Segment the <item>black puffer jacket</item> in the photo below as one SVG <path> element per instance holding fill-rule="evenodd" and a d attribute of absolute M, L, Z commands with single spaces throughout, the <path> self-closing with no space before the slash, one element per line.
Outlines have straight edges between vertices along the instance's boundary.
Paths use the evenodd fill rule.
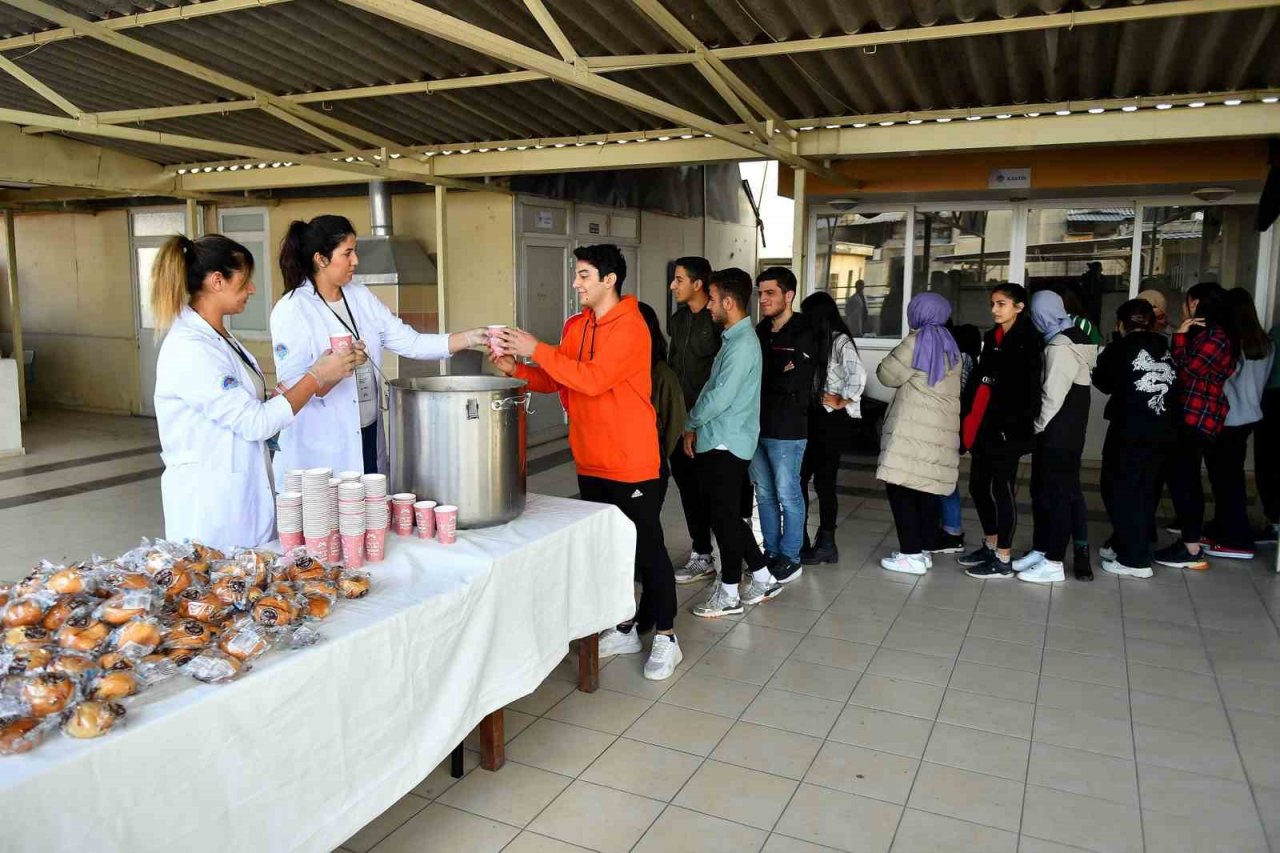
<path fill-rule="evenodd" d="M 815 341 L 809 321 L 796 312 L 782 328 L 774 333 L 771 320 L 765 319 L 755 328 L 761 343 L 763 359 L 763 372 L 761 392 L 761 438 L 792 440 L 808 439 L 808 411 L 813 392 L 813 374 L 815 367 Z"/>
<path fill-rule="evenodd" d="M 984 384 L 991 386 L 991 396 L 971 451 L 979 452 L 998 449 L 1010 444 L 1020 445 L 1029 452 L 1035 433 L 1034 425 L 1041 408 L 1042 340 L 1026 313 L 1020 315 L 997 346 L 994 328 L 985 332 L 981 353 L 965 387 L 962 399 L 962 420 L 970 414 L 978 387 Z"/>

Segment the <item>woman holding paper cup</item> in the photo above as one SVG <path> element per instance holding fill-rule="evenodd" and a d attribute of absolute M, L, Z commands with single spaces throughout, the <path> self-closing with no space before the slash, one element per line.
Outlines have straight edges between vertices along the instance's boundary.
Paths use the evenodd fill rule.
<path fill-rule="evenodd" d="M 384 433 L 380 426 L 379 366 L 383 348 L 410 359 L 444 359 L 465 348 L 484 346 L 489 338 L 483 328 L 448 334 L 421 334 L 400 320 L 365 286 L 351 283 L 358 264 L 355 229 L 346 217 L 325 214 L 308 221 L 293 221 L 282 243 L 279 259 L 285 294 L 272 311 L 270 322 L 276 371 L 285 386 L 298 380 L 314 355 L 331 347 L 336 351 L 349 346 L 357 350 L 359 365 L 355 376 L 320 391 L 315 399 L 301 411 L 292 427 L 281 435 L 276 470 L 318 466 L 386 473 L 389 467 Z"/>
<path fill-rule="evenodd" d="M 253 356 L 225 329 L 224 316 L 240 314 L 255 291 L 252 277 L 254 258 L 244 246 L 222 235 L 211 234 L 194 241 L 182 236 L 171 237 L 160 249 L 153 267 L 150 305 L 156 330 L 169 329 L 158 356 L 154 402 L 165 470 L 161 479 L 166 539 L 192 539 L 222 550 L 265 544 L 276 537 L 268 445 L 318 391 L 351 376 L 358 360 L 354 352 L 334 354 L 325 347 L 302 368 L 291 387 L 279 396 L 269 397 L 264 375 Z"/>

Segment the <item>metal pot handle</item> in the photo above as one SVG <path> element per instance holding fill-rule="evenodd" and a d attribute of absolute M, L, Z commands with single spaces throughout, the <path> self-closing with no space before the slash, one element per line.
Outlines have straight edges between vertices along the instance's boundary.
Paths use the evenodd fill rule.
<path fill-rule="evenodd" d="M 532 395 L 531 391 L 526 393 L 517 397 L 509 397 L 498 400 L 491 401 L 490 405 L 491 411 L 503 411 L 510 408 L 516 408 L 523 405 L 529 414 L 535 413 L 531 407 Z"/>

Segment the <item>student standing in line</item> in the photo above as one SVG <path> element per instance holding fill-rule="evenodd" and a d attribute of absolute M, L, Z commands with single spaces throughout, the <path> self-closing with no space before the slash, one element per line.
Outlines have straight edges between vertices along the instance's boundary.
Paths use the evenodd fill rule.
<path fill-rule="evenodd" d="M 793 311 L 797 281 L 789 269 L 772 266 L 757 277 L 761 320 L 756 329 L 763 357 L 760 440 L 750 467 L 750 478 L 754 484 L 766 554 L 774 577 L 783 585 L 801 577 L 800 551 L 803 544 L 805 503 L 801 483 L 801 469 L 808 433 L 808 413 L 815 366 L 813 333 L 807 318 Z"/>
<path fill-rule="evenodd" d="M 657 629 L 643 673 L 650 681 L 670 678 L 683 657 L 673 627 L 676 607 L 675 584 L 660 517 L 660 451 L 656 413 L 651 400 L 652 342 L 635 296 L 621 296 L 627 262 L 616 245 L 604 244 L 577 248 L 574 287 L 583 310 L 566 321 L 561 341 L 555 346 L 543 343 L 526 331 L 507 327 L 500 336 L 504 354 L 490 359 L 504 373 L 525 380 L 533 392 L 563 393 L 570 426 L 569 442 L 574 457 L 582 499 L 617 506 L 636 527 L 636 562 L 644 590 L 634 619 L 602 632 L 599 643 L 601 656 L 636 653 L 643 649 L 636 625 L 654 623 Z M 536 360 L 537 366 L 515 363 L 514 355 Z"/>
<path fill-rule="evenodd" d="M 849 418 L 861 418 L 860 403 L 867 377 L 855 344 L 834 300 L 827 292 L 818 292 L 806 297 L 801 306 L 803 316 L 809 319 L 815 340 L 814 388 L 809 410 L 809 431 L 801 471 L 801 486 L 805 501 L 806 526 L 803 546 L 800 553 L 802 565 L 838 562 L 838 550 L 834 539 L 837 511 L 836 481 L 842 452 L 848 439 Z M 819 525 L 814 543 L 810 543 L 807 525 L 809 498 L 808 485 L 813 480 L 819 505 Z"/>
<path fill-rule="evenodd" d="M 692 409 L 711 372 L 713 361 L 721 346 L 721 330 L 707 310 L 708 288 L 711 266 L 704 257 L 688 256 L 676 259 L 673 278 L 669 288 L 678 307 L 669 320 L 671 339 L 667 362 L 680 381 L 686 410 Z M 692 547 L 688 561 L 676 571 L 676 582 L 681 584 L 693 583 L 717 574 L 708 510 L 702 500 L 695 459 L 684 454 L 678 446 L 669 456 L 670 470 L 678 488 Z"/>
<path fill-rule="evenodd" d="M 667 363 L 668 347 L 655 311 L 649 304 L 641 302 L 638 307 L 649 329 L 651 344 L 651 380 L 652 384 L 651 401 L 657 414 L 659 443 L 662 451 L 660 476 L 661 482 L 660 504 L 664 503 L 670 476 L 669 460 L 678 448 L 683 431 L 687 413 L 680 381 Z"/>
<path fill-rule="evenodd" d="M 1032 321 L 1045 340 L 1040 414 L 1035 421 L 1036 440 L 1032 463 L 1033 550 L 1012 564 L 1020 580 L 1041 584 L 1065 581 L 1063 560 L 1072 536 L 1073 504 L 1083 504 L 1080 482 L 1080 466 L 1089 416 L 1091 372 L 1097 357 L 1097 346 L 1088 342 L 1087 334 L 1072 321 L 1059 295 L 1046 289 L 1031 296 Z M 1078 559 L 1072 567 L 1077 580 L 1090 581 L 1094 578 L 1086 555 L 1085 562 Z"/>
<path fill-rule="evenodd" d="M 966 390 L 961 430 L 962 447 L 971 453 L 969 489 L 983 528 L 984 540 L 977 549 L 956 559 L 969 575 L 980 579 L 1013 577 L 1011 546 L 1017 523 L 1017 475 L 1020 458 L 1032 450 L 1035 420 L 1041 408 L 1041 339 L 1026 314 L 1027 294 L 1022 286 L 1013 282 L 994 285 L 990 295 L 991 313 L 996 325 L 984 335 L 982 353 Z"/>
<path fill-rule="evenodd" d="M 961 495 L 958 484 L 951 494 L 943 498 L 941 504 L 941 528 L 929 550 L 931 554 L 954 554 L 964 552 L 964 542 Z M 977 327 L 970 324 L 949 327 L 961 354 L 961 376 L 962 400 L 968 386 L 969 378 L 981 352 L 982 336 Z"/>
<path fill-rule="evenodd" d="M 1100 352 L 1093 375 L 1093 386 L 1109 397 L 1103 414 L 1108 423 L 1103 449 L 1100 490 L 1112 527 L 1112 535 L 1100 552 L 1102 569 L 1110 574 L 1142 578 L 1151 578 L 1151 543 L 1154 509 L 1150 506 L 1155 478 L 1163 463 L 1163 452 L 1173 425 L 1169 408 L 1175 373 L 1166 338 L 1154 330 L 1156 314 L 1150 303 L 1137 297 L 1119 306 L 1115 331 L 1119 337 Z"/>
<path fill-rule="evenodd" d="M 877 377 L 883 385 L 896 391 L 885 416 L 881 450 L 876 475 L 885 485 L 899 539 L 899 549 L 881 560 L 882 567 L 890 571 L 922 576 L 933 563 L 925 549 L 938 530 L 940 499 L 953 491 L 958 481 L 960 404 L 960 353 L 951 333 L 943 326 L 951 314 L 951 305 L 941 294 L 926 292 L 915 295 L 908 304 L 909 335 L 878 364 Z"/>
<path fill-rule="evenodd" d="M 721 577 L 712 583 L 709 596 L 693 608 L 694 616 L 713 618 L 743 613 L 745 607 L 773 598 L 782 592 L 740 511 L 744 474 L 758 447 L 760 424 L 762 353 L 749 317 L 751 278 L 743 269 L 731 268 L 710 275 L 708 311 L 724 329 L 722 347 L 714 360 L 712 372 L 688 418 L 682 451 L 696 458 L 703 497 L 721 553 Z M 740 589 L 743 562 L 752 576 L 745 591 Z"/>
<path fill-rule="evenodd" d="M 1263 416 L 1262 405 L 1263 389 L 1270 376 L 1275 357 L 1275 351 L 1270 338 L 1259 323 L 1252 294 L 1243 288 L 1235 288 L 1225 293 L 1223 317 L 1229 337 L 1236 346 L 1237 360 L 1235 371 L 1225 385 L 1228 409 L 1223 428 L 1215 441 L 1205 447 L 1205 464 L 1214 496 L 1215 516 L 1206 527 L 1210 532 L 1206 551 L 1211 556 L 1235 559 L 1252 559 L 1255 552 L 1255 535 L 1249 522 L 1245 466 L 1249 436 Z"/>
<path fill-rule="evenodd" d="M 1229 404 L 1224 387 L 1235 370 L 1237 354 L 1223 321 L 1225 291 L 1217 282 L 1201 282 L 1190 288 L 1184 298 L 1182 322 L 1173 335 L 1171 352 L 1178 380 L 1175 388 L 1176 422 L 1168 472 L 1168 481 L 1178 519 L 1180 540 L 1155 552 L 1156 563 L 1176 568 L 1206 570 L 1210 567 L 1202 548 L 1204 497 L 1201 479 L 1201 464 L 1206 446 L 1216 439 L 1225 425 Z"/>
<path fill-rule="evenodd" d="M 1275 544 L 1280 530 L 1280 358 L 1274 358 L 1271 373 L 1266 383 L 1261 402 L 1262 418 L 1257 427 L 1254 447 L 1256 484 L 1264 511 L 1265 523 L 1255 537 L 1256 544 Z M 1280 324 L 1272 327 L 1269 333 L 1273 351 L 1280 347 Z"/>

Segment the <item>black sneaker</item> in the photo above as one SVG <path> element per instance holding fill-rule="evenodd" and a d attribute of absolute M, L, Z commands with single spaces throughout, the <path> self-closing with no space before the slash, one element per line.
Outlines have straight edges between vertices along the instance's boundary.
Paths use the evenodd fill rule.
<path fill-rule="evenodd" d="M 969 553 L 957 558 L 957 563 L 964 567 L 976 567 L 981 566 L 994 559 L 995 559 L 995 553 L 984 541 L 978 548 Z"/>
<path fill-rule="evenodd" d="M 1255 535 L 1255 545 L 1261 545 L 1276 544 L 1278 537 L 1277 525 L 1273 523 L 1267 522 Z"/>
<path fill-rule="evenodd" d="M 1088 545 L 1083 546 L 1076 546 L 1074 550 L 1073 567 L 1073 571 L 1075 579 L 1081 581 L 1092 581 L 1094 578 L 1092 570 L 1090 551 Z"/>
<path fill-rule="evenodd" d="M 787 584 L 800 578 L 803 572 L 802 565 L 799 561 L 790 559 L 784 556 L 778 556 L 769 567 L 775 580 L 780 584 Z"/>
<path fill-rule="evenodd" d="M 963 533 L 959 534 L 951 534 L 944 531 L 939 531 L 934 546 L 928 549 L 930 553 L 939 554 L 955 554 L 963 552 L 964 548 L 964 538 Z"/>
<path fill-rule="evenodd" d="M 999 579 L 1015 577 L 1011 561 L 1002 561 L 993 552 L 991 557 L 981 565 L 966 569 L 966 575 L 979 579 Z"/>
<path fill-rule="evenodd" d="M 1176 542 L 1164 548 L 1157 550 L 1153 555 L 1154 561 L 1165 566 L 1203 571 L 1209 568 L 1209 564 L 1205 557 L 1204 548 L 1197 554 L 1192 554 L 1183 542 Z"/>

